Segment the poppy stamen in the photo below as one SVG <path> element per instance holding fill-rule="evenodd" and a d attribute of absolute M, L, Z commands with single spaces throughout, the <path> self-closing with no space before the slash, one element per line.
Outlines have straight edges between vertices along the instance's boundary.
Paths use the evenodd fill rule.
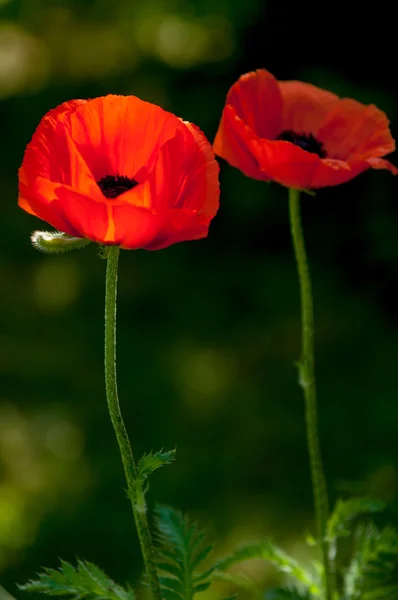
<path fill-rule="evenodd" d="M 119 176 L 107 175 L 99 180 L 97 183 L 105 197 L 110 198 L 115 198 L 127 191 L 134 188 L 139 182 L 133 179 L 126 176 Z"/>
<path fill-rule="evenodd" d="M 298 146 L 304 150 L 311 153 L 317 154 L 321 158 L 326 158 L 327 154 L 324 148 L 323 143 L 318 140 L 313 134 L 301 133 L 297 133 L 292 130 L 286 130 L 279 134 L 276 140 L 283 141 L 287 141 L 292 143 Z"/>

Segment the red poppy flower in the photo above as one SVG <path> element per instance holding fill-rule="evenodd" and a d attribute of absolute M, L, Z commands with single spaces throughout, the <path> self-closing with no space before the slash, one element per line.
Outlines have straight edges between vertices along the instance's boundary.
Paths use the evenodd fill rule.
<path fill-rule="evenodd" d="M 112 95 L 87 101 L 75 100 L 63 104 L 44 116 L 26 149 L 19 175 L 19 205 L 25 210 L 73 237 L 85 237 L 100 243 L 117 245 L 129 249 L 141 248 L 154 250 L 166 247 L 177 242 L 206 237 L 211 220 L 217 212 L 219 201 L 218 167 L 211 145 L 199 129 L 156 106 L 132 96 L 119 96 Z"/>
<path fill-rule="evenodd" d="M 213 146 L 215 153 L 252 178 L 263 180 L 274 180 L 286 186 L 301 189 L 318 188 L 335 185 L 348 181 L 369 168 L 387 169 L 396 174 L 398 169 L 382 157 L 394 151 L 395 144 L 389 129 L 389 122 L 385 114 L 374 105 L 366 106 L 352 99 L 341 99 L 332 93 L 309 84 L 296 81 L 278 81 L 267 70 L 258 70 L 244 75 L 233 85 L 228 94 L 221 121 Z"/>

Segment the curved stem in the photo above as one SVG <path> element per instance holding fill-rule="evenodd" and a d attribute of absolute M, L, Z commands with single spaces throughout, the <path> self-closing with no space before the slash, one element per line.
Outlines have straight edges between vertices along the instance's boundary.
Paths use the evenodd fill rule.
<path fill-rule="evenodd" d="M 131 500 L 135 522 L 142 552 L 147 579 L 152 595 L 152 600 L 161 600 L 160 586 L 156 569 L 150 531 L 147 519 L 145 501 L 141 483 L 137 475 L 137 471 L 128 434 L 123 419 L 120 408 L 117 390 L 116 371 L 116 309 L 118 265 L 120 249 L 116 245 L 109 248 L 107 259 L 105 304 L 105 377 L 107 401 L 110 416 L 115 432 L 121 455 L 128 488 L 128 493 Z"/>
<path fill-rule="evenodd" d="M 302 335 L 302 350 L 300 360 L 298 364 L 299 382 L 304 392 L 306 419 L 307 441 L 310 461 L 314 500 L 317 532 L 321 545 L 325 579 L 325 600 L 331 600 L 333 596 L 334 584 L 329 562 L 328 551 L 328 544 L 326 540 L 326 527 L 329 514 L 329 508 L 326 483 L 322 463 L 318 431 L 316 386 L 314 362 L 314 323 L 312 290 L 300 214 L 300 190 L 289 188 L 289 207 L 291 231 L 300 284 Z"/>

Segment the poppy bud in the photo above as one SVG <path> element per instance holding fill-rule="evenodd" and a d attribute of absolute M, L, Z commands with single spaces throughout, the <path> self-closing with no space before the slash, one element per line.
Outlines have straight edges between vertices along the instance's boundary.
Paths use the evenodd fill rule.
<path fill-rule="evenodd" d="M 50 254 L 55 253 L 61 253 L 82 248 L 86 246 L 90 243 L 90 240 L 86 238 L 72 237 L 62 232 L 54 231 L 55 232 L 41 231 L 35 231 L 31 236 L 31 240 L 34 247 L 42 252 Z"/>

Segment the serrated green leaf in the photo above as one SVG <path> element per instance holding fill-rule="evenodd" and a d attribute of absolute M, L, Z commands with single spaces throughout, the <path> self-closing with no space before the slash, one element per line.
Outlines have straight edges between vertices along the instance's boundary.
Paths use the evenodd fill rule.
<path fill-rule="evenodd" d="M 29 581 L 27 584 L 18 586 L 24 591 L 41 593 L 52 596 L 59 596 L 68 597 L 72 600 L 78 600 L 82 599 L 91 600 L 135 600 L 135 596 L 133 591 L 122 587 L 118 585 L 111 579 L 98 567 L 92 563 L 82 561 L 78 559 L 76 567 L 62 560 L 59 569 L 50 569 L 46 568 L 42 573 L 38 574 L 38 579 Z"/>
<path fill-rule="evenodd" d="M 210 584 L 210 580 L 214 567 L 204 569 L 202 565 L 210 555 L 214 546 L 205 542 L 205 534 L 199 530 L 196 523 L 192 523 L 180 512 L 164 506 L 158 506 L 156 510 L 156 545 L 157 565 L 160 576 L 162 590 L 172 592 L 183 600 L 192 600 L 195 594 L 208 588 Z"/>
<path fill-rule="evenodd" d="M 180 589 L 180 584 L 179 580 L 173 577 L 163 576 L 159 576 L 159 582 L 162 588 L 162 589 L 166 589 L 174 592 L 178 595 L 179 595 Z"/>
<path fill-rule="evenodd" d="M 398 531 L 392 527 L 386 527 L 381 531 L 371 523 L 357 528 L 356 536 L 356 546 L 354 556 L 345 575 L 344 582 L 345 593 L 350 600 L 398 600 Z"/>
<path fill-rule="evenodd" d="M 339 538 L 348 536 L 352 534 L 352 523 L 361 516 L 365 516 L 380 512 L 385 509 L 385 502 L 364 497 L 354 498 L 345 501 L 339 500 L 328 521 L 327 526 L 326 537 L 329 542 L 334 542 Z"/>
<path fill-rule="evenodd" d="M 251 578 L 243 574 L 226 572 L 216 570 L 214 574 L 214 578 L 224 581 L 227 583 L 235 585 L 237 587 L 247 591 L 260 600 L 263 600 L 264 594 L 263 590 L 259 587 L 258 583 Z"/>
<path fill-rule="evenodd" d="M 181 597 L 173 591 L 168 589 L 169 588 L 162 588 L 162 596 L 163 600 L 180 600 Z"/>
<path fill-rule="evenodd" d="M 195 569 L 207 559 L 213 551 L 215 546 L 215 544 L 209 544 L 204 546 L 203 545 L 203 549 L 197 553 L 191 564 L 192 568 Z M 211 569 L 214 570 L 214 568 Z"/>
<path fill-rule="evenodd" d="M 202 582 L 206 581 L 210 581 L 211 577 L 215 570 L 215 566 L 213 566 L 208 569 L 204 571 L 200 574 L 199 575 L 195 575 L 194 580 L 195 584 L 199 584 Z"/>
<path fill-rule="evenodd" d="M 148 454 L 143 456 L 140 460 L 137 467 L 138 473 L 138 477 L 144 480 L 148 478 L 151 473 L 160 468 L 171 463 L 175 458 L 175 450 L 165 451 L 161 450 L 156 452 L 152 452 Z"/>
<path fill-rule="evenodd" d="M 205 582 L 207 583 L 203 583 L 196 585 L 195 584 L 193 590 L 194 594 L 196 594 L 202 592 L 206 590 L 210 587 L 211 583 L 210 581 Z"/>
<path fill-rule="evenodd" d="M 247 544 L 238 548 L 229 556 L 221 560 L 217 564 L 217 570 L 224 571 L 235 565 L 247 560 L 258 559 L 262 559 L 272 564 L 280 571 L 290 576 L 296 581 L 310 588 L 314 589 L 318 583 L 315 579 L 313 574 L 308 571 L 303 567 L 294 559 L 278 547 L 269 541 L 261 541 Z"/>
<path fill-rule="evenodd" d="M 183 576 L 183 568 L 179 565 L 178 565 L 173 562 L 167 561 L 169 562 L 159 562 L 157 563 L 157 567 L 160 572 L 166 572 L 171 576 L 173 576 L 179 579 Z"/>

